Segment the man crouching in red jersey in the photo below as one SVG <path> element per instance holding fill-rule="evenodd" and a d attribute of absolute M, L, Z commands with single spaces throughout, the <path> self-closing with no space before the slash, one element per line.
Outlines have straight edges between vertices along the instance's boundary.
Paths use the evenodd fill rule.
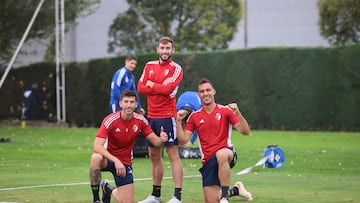
<path fill-rule="evenodd" d="M 231 169 L 236 163 L 237 156 L 234 147 L 231 143 L 231 134 L 232 126 L 243 135 L 249 135 L 250 131 L 249 125 L 239 110 L 236 103 L 232 103 L 225 106 L 216 103 L 214 97 L 216 91 L 211 83 L 208 79 L 202 78 L 198 85 L 198 94 L 202 103 L 202 108 L 191 113 L 186 123 L 185 130 L 181 125 L 182 121 L 188 112 L 184 110 L 177 111 L 177 134 L 180 144 L 185 144 L 191 137 L 195 129 L 198 133 L 199 145 L 202 155 L 202 162 L 203 166 L 200 170 L 202 176 L 203 192 L 206 203 L 227 203 L 229 197 L 237 195 L 244 197 L 248 200 L 252 201 L 252 195 L 245 188 L 241 182 L 236 183 L 229 191 L 230 178 L 231 174 Z M 221 195 L 218 194 L 221 190 Z"/>
<path fill-rule="evenodd" d="M 113 175 L 116 186 L 116 188 L 111 187 L 107 181 L 101 183 L 103 193 L 112 194 L 117 201 L 118 202 L 129 203 L 133 203 L 135 198 L 132 170 L 132 152 L 138 135 L 141 132 L 154 146 L 159 147 L 168 140 L 168 136 L 162 129 L 159 138 L 152 130 L 149 123 L 143 115 L 134 112 L 138 104 L 137 100 L 137 96 L 132 90 L 127 90 L 121 95 L 120 106 L 122 110 L 112 113 L 105 117 L 96 135 L 94 143 L 94 153 L 92 154 L 90 168 L 90 182 L 93 195 L 93 202 L 100 203 L 99 192 L 99 187 L 101 179 L 101 171 L 110 171 Z M 106 150 L 104 147 L 105 139 L 108 139 L 108 145 Z"/>

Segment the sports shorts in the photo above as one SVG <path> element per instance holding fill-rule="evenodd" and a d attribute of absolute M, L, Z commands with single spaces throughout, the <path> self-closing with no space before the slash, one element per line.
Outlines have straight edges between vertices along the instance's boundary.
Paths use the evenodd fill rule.
<path fill-rule="evenodd" d="M 168 134 L 168 141 L 166 142 L 164 142 L 164 146 L 167 146 L 178 145 L 178 140 L 176 136 L 176 125 L 175 118 L 164 118 L 160 119 L 148 118 L 148 120 L 152 129 L 157 136 L 160 136 L 160 131 L 161 127 L 163 127 L 165 132 Z M 147 146 L 153 147 L 153 145 L 147 140 L 146 139 Z"/>
<path fill-rule="evenodd" d="M 216 155 L 214 155 L 208 159 L 205 163 L 202 168 L 199 169 L 200 172 L 202 176 L 202 183 L 203 187 L 209 186 L 216 185 L 220 186 L 220 181 L 218 175 L 218 164 L 217 160 Z M 231 149 L 233 153 L 234 154 L 233 159 L 230 163 L 230 168 L 233 168 L 235 165 L 237 161 L 237 155 L 235 150 L 233 147 L 229 147 L 230 151 Z"/>
<path fill-rule="evenodd" d="M 129 184 L 133 184 L 134 182 L 132 171 L 132 166 L 123 164 L 126 170 L 126 174 L 125 177 L 123 177 L 116 175 L 116 170 L 114 162 L 113 162 L 109 160 L 106 162 L 108 163 L 106 167 L 106 168 L 101 169 L 101 171 L 108 171 L 112 173 L 114 178 L 115 183 L 117 187 Z"/>

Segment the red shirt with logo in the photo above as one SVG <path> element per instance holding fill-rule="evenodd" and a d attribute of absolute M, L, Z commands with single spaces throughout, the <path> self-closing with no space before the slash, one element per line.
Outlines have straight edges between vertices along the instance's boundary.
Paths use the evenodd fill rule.
<path fill-rule="evenodd" d="M 132 165 L 132 151 L 134 147 L 137 137 L 141 130 L 145 138 L 153 132 L 148 122 L 145 117 L 139 114 L 135 113 L 132 118 L 128 121 L 121 118 L 122 111 L 120 111 L 110 114 L 104 118 L 100 127 L 95 137 L 104 138 L 104 139 L 108 138 L 108 144 L 107 149 L 110 153 L 116 157 L 124 164 L 128 165 Z"/>
<path fill-rule="evenodd" d="M 152 61 L 148 62 L 145 66 L 141 77 L 138 83 L 138 94 L 147 94 L 148 116 L 150 118 L 167 118 L 176 117 L 176 94 L 183 77 L 183 71 L 181 66 L 175 62 L 170 59 L 161 64 L 160 61 Z M 155 83 L 152 89 L 146 86 L 147 79 Z M 166 79 L 167 84 L 163 84 Z"/>
<path fill-rule="evenodd" d="M 189 117 L 187 121 L 185 130 L 193 131 L 197 129 L 199 141 L 199 147 L 202 154 L 202 162 L 203 164 L 220 149 L 232 146 L 231 142 L 231 138 L 232 126 L 240 121 L 238 117 L 228 106 L 217 104 L 213 111 L 209 114 L 202 108 L 197 111 L 193 112 Z"/>

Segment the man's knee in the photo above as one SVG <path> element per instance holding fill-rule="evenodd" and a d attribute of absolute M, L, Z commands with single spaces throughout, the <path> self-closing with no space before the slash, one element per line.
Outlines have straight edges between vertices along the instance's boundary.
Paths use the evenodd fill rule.
<path fill-rule="evenodd" d="M 223 148 L 216 152 L 216 158 L 219 163 L 224 162 L 228 162 L 232 160 L 234 155 L 233 156 L 233 152 L 229 149 L 227 148 Z"/>
<path fill-rule="evenodd" d="M 178 148 L 178 146 L 176 145 L 170 145 L 172 146 L 167 146 L 166 149 L 166 151 L 170 160 L 176 160 L 180 159 Z"/>
<path fill-rule="evenodd" d="M 160 155 L 162 154 L 161 152 L 161 148 L 151 147 L 150 146 L 148 151 L 150 159 L 152 161 L 162 160 L 161 159 L 162 156 Z"/>
<path fill-rule="evenodd" d="M 104 159 L 104 158 L 101 154 L 97 153 L 93 153 L 91 157 L 91 166 L 99 166 L 100 168 L 101 163 Z"/>

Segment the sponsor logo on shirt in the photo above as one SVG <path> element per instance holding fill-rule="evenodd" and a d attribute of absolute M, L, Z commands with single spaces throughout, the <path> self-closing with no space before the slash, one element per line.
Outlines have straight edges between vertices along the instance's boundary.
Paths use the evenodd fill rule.
<path fill-rule="evenodd" d="M 205 122 L 202 118 L 199 123 L 201 123 L 199 124 L 205 123 Z"/>
<path fill-rule="evenodd" d="M 121 132 L 120 128 L 116 128 L 115 132 Z"/>

